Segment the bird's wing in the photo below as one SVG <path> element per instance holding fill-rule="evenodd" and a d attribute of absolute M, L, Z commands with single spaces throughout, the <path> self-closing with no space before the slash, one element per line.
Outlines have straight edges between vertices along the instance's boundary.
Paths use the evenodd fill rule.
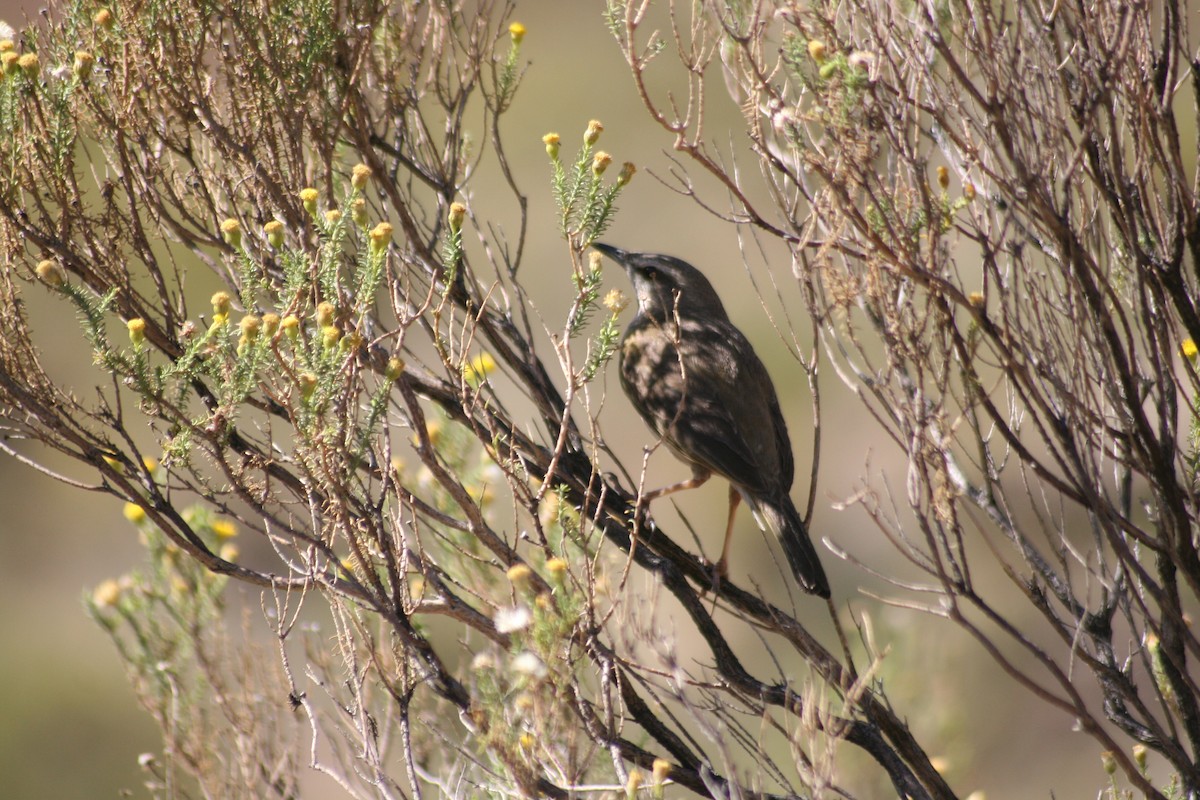
<path fill-rule="evenodd" d="M 773 494 L 790 489 L 793 468 L 790 444 L 774 390 L 767 372 L 743 335 L 731 324 L 709 319 L 697 326 L 685 323 L 678 337 L 654 325 L 632 326 L 622 351 L 621 381 L 645 420 L 679 456 L 701 468 L 722 475 L 752 494 Z"/>

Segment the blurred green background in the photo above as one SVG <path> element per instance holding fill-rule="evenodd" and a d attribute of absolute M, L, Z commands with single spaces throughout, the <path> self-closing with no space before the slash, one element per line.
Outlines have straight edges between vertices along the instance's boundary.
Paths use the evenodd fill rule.
<path fill-rule="evenodd" d="M 103 579 L 123 573 L 142 560 L 134 529 L 121 517 L 121 503 L 66 487 L 8 458 L 0 458 L 0 784 L 0 796 L 11 798 L 101 798 L 118 796 L 123 788 L 145 797 L 137 756 L 160 748 L 156 730 L 135 702 L 110 641 L 85 617 L 80 597 Z M 620 213 L 606 240 L 629 249 L 666 252 L 687 259 L 708 273 L 775 376 L 792 432 L 799 476 L 792 496 L 806 499 L 811 449 L 809 393 L 743 268 L 736 232 L 654 178 L 674 171 L 668 134 L 652 124 L 636 96 L 620 52 L 601 21 L 602 2 L 519 2 L 515 18 L 529 28 L 522 54 L 531 62 L 503 132 L 522 190 L 529 196 L 531 227 L 526 273 L 542 314 L 552 321 L 567 307 L 571 287 L 555 225 L 541 134 L 558 130 L 569 154 L 590 118 L 604 121 L 602 148 L 642 170 L 622 197 Z M 852 589 L 870 582 L 862 573 L 825 555 L 838 602 L 872 614 L 880 644 L 891 648 L 886 669 L 892 698 L 933 754 L 943 757 L 947 776 L 962 796 L 983 788 L 991 798 L 1095 796 L 1103 780 L 1096 746 L 1082 735 L 1071 735 L 1072 722 L 1014 686 L 985 654 L 956 629 L 914 612 L 882 609 Z M 899 559 L 860 514 L 833 512 L 833 501 L 853 495 L 867 471 L 903 487 L 904 468 L 854 399 L 832 378 L 824 386 L 824 448 L 814 528 L 872 564 L 888 570 Z M 79 395 L 101 382 L 76 325 L 44 326 L 37 333 L 52 373 L 67 376 Z M 610 367 L 603 420 L 616 450 L 635 466 L 648 435 L 619 392 Z M 754 276 L 773 315 L 787 309 L 792 326 L 805 338 L 808 324 L 786 260 L 772 261 L 771 273 L 753 256 Z M 738 109 L 720 94 L 719 77 L 711 89 L 707 137 L 724 149 L 742 142 Z M 679 501 L 692 520 L 723 519 L 726 489 L 717 481 Z M 742 578 L 769 555 L 744 511 L 739 521 L 747 543 L 733 563 L 733 577 Z M 475 210 L 484 218 L 494 214 L 515 230 L 515 217 L 502 205 L 488 206 L 490 170 L 473 186 Z M 657 71 L 655 90 L 687 94 L 668 48 Z M 683 477 L 683 469 L 663 453 L 653 460 L 649 486 Z M 0 2 L 0 17 L 19 29 L 38 6 Z M 703 197 L 721 211 L 727 202 L 719 189 L 697 176 Z M 331 785 L 313 776 L 307 797 L 340 797 Z M 54 309 L 30 293 L 35 319 L 45 322 Z M 741 168 L 756 176 L 758 167 L 744 151 L 739 154 Z M 627 291 L 623 276 L 611 269 L 608 283 Z M 258 592 L 231 586 L 256 606 Z M 704 539 L 710 552 L 719 547 L 719 531 Z"/>

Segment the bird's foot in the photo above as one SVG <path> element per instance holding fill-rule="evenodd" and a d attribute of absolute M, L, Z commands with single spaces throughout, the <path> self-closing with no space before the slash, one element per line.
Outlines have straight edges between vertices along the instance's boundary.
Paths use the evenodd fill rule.
<path fill-rule="evenodd" d="M 710 581 L 709 590 L 716 594 L 720 588 L 721 584 L 728 578 L 728 563 L 723 559 L 715 563 L 702 556 L 702 562 L 708 573 Z"/>

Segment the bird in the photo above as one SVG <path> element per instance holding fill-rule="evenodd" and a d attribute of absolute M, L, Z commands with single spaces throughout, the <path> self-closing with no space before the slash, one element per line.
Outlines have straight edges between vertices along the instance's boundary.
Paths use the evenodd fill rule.
<path fill-rule="evenodd" d="M 722 552 L 714 570 L 719 578 L 727 575 L 731 536 L 739 503 L 744 499 L 761 526 L 764 520 L 777 536 L 794 575 L 805 592 L 829 599 L 830 586 L 804 523 L 789 495 L 794 478 L 794 463 L 789 436 L 772 379 L 747 338 L 730 319 L 716 291 L 703 273 L 683 260 L 667 255 L 630 252 L 597 242 L 592 247 L 624 268 L 636 294 L 637 309 L 619 344 L 619 371 L 622 388 L 641 417 L 676 457 L 691 468 L 693 478 L 644 494 L 643 502 L 701 485 L 715 473 L 729 481 L 729 509 Z"/>

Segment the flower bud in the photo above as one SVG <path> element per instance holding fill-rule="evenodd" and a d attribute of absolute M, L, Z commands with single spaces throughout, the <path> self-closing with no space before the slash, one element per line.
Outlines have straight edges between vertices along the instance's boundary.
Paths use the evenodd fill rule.
<path fill-rule="evenodd" d="M 560 143 L 560 137 L 558 133 L 551 132 L 544 135 L 542 138 L 547 154 L 552 160 L 557 161 L 559 157 Z"/>
<path fill-rule="evenodd" d="M 362 163 L 358 163 L 352 168 L 351 179 L 351 184 L 354 189 L 360 192 L 364 190 L 373 173 L 370 167 Z"/>
<path fill-rule="evenodd" d="M 93 70 L 95 58 L 90 52 L 84 51 L 76 51 L 74 55 L 73 71 L 79 80 L 86 82 L 90 77 Z"/>
<path fill-rule="evenodd" d="M 297 378 L 302 398 L 306 400 L 310 399 L 313 395 L 318 384 L 318 380 L 316 376 L 311 373 L 306 372 L 301 374 Z"/>
<path fill-rule="evenodd" d="M 147 516 L 146 512 L 142 506 L 131 502 L 126 502 L 123 508 L 123 516 L 130 522 L 136 525 L 141 523 L 145 520 Z"/>
<path fill-rule="evenodd" d="M 612 157 L 607 152 L 599 151 L 593 156 L 592 171 L 594 176 L 598 177 L 603 174 L 612 161 Z"/>
<path fill-rule="evenodd" d="M 294 342 L 298 338 L 299 334 L 300 321 L 295 315 L 289 315 L 280 320 L 280 328 L 288 338 Z"/>
<path fill-rule="evenodd" d="M 516 590 L 523 590 L 528 587 L 532 572 L 528 566 L 522 563 L 517 563 L 508 569 L 506 575 Z"/>
<path fill-rule="evenodd" d="M 93 592 L 92 599 L 93 604 L 101 608 L 110 608 L 116 605 L 120 598 L 122 589 L 118 581 L 110 579 L 104 581 L 95 588 Z"/>
<path fill-rule="evenodd" d="M 326 301 L 319 304 L 316 309 L 315 316 L 319 328 L 325 328 L 333 325 L 336 311 L 336 306 L 332 303 Z"/>
<path fill-rule="evenodd" d="M 65 284 L 66 280 L 65 273 L 57 263 L 51 260 L 43 260 L 38 263 L 35 269 L 35 272 L 39 279 L 52 288 L 58 288 Z"/>
<path fill-rule="evenodd" d="M 20 56 L 18 60 L 18 66 L 27 78 L 33 79 L 37 77 L 40 71 L 40 64 L 39 59 L 36 53 L 27 53 Z"/>
<path fill-rule="evenodd" d="M 451 232 L 458 232 L 462 227 L 466 212 L 466 207 L 461 203 L 451 203 L 448 213 L 447 220 Z"/>
<path fill-rule="evenodd" d="M 267 237 L 267 240 L 270 246 L 276 249 L 282 247 L 284 240 L 284 227 L 283 223 L 277 220 L 271 220 L 264 225 L 263 230 Z"/>
<path fill-rule="evenodd" d="M 333 325 L 321 328 L 322 346 L 326 351 L 331 350 L 338 345 L 341 339 L 341 333 L 340 329 Z"/>
<path fill-rule="evenodd" d="M 810 57 L 819 65 L 824 64 L 827 57 L 827 47 L 823 41 L 814 39 L 809 41 L 807 47 Z"/>
<path fill-rule="evenodd" d="M 637 170 L 635 165 L 631 162 L 624 162 L 624 163 L 616 181 L 617 186 L 622 187 L 628 184 Z"/>
<path fill-rule="evenodd" d="M 145 332 L 146 324 L 144 319 L 138 318 L 132 318 L 126 323 L 128 332 L 131 342 L 136 348 L 140 348 L 145 342 Z"/>
<path fill-rule="evenodd" d="M 1138 743 L 1132 747 L 1132 752 L 1136 765 L 1140 771 L 1145 772 L 1146 768 L 1148 751 L 1146 745 Z"/>
<path fill-rule="evenodd" d="M 519 46 L 527 32 L 526 27 L 522 24 L 518 22 L 513 22 L 509 27 L 509 32 L 514 46 Z"/>
<path fill-rule="evenodd" d="M 949 186 L 949 181 L 950 181 L 948 168 L 940 164 L 936 169 L 937 182 L 940 188 L 945 189 Z"/>
<path fill-rule="evenodd" d="M 254 315 L 246 315 L 241 320 L 239 324 L 242 336 L 249 341 L 253 341 L 257 339 L 262 327 L 262 320 L 258 317 Z"/>
<path fill-rule="evenodd" d="M 635 768 L 630 770 L 625 787 L 626 798 L 632 798 L 636 796 L 638 789 L 642 786 L 643 779 L 640 771 Z"/>
<path fill-rule="evenodd" d="M 242 230 L 239 222 L 235 219 L 231 218 L 227 218 L 221 223 L 220 228 L 224 241 L 232 247 L 236 249 L 240 248 L 241 244 Z"/>
<path fill-rule="evenodd" d="M 560 558 L 555 557 L 547 560 L 545 567 L 551 578 L 557 584 L 561 584 L 568 570 L 568 566 L 566 561 Z"/>
<path fill-rule="evenodd" d="M 223 316 L 228 315 L 231 305 L 232 298 L 228 292 L 222 291 L 218 291 L 212 295 L 211 300 L 214 315 Z"/>
<path fill-rule="evenodd" d="M 361 197 L 354 199 L 351 203 L 351 214 L 353 222 L 360 228 L 365 228 L 368 223 L 366 200 Z"/>
<path fill-rule="evenodd" d="M 314 188 L 303 188 L 299 193 L 299 197 L 306 212 L 311 216 L 315 218 L 317 211 L 317 204 L 319 197 L 319 192 Z"/>
<path fill-rule="evenodd" d="M 584 135 L 584 143 L 589 147 L 595 144 L 604 128 L 601 122 L 597 120 L 590 120 Z"/>
<path fill-rule="evenodd" d="M 398 357 L 393 357 L 388 360 L 385 370 L 385 378 L 389 381 L 395 382 L 403 373 L 406 365 L 404 360 Z"/>
<path fill-rule="evenodd" d="M 386 222 L 380 222 L 369 232 L 370 246 L 371 252 L 377 255 L 385 251 L 392 238 L 393 232 L 393 226 Z"/>

